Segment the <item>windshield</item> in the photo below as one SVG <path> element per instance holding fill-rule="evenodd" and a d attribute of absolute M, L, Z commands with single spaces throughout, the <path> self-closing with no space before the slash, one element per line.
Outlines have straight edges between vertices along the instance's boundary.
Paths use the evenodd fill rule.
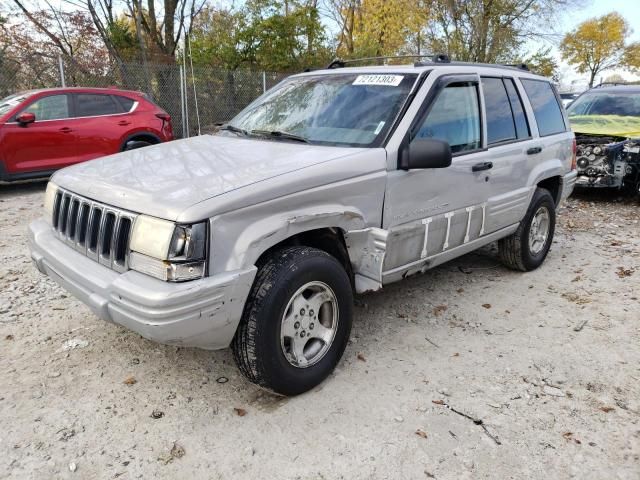
<path fill-rule="evenodd" d="M 235 117 L 228 125 L 243 130 L 250 135 L 254 133 L 276 132 L 294 135 L 310 143 L 318 144 L 362 147 L 379 146 L 407 98 L 418 74 L 385 74 L 328 74 L 290 78 L 252 103 Z M 273 139 L 287 140 L 287 135 L 272 135 Z"/>
<path fill-rule="evenodd" d="M 21 92 L 22 93 L 17 93 L 6 97 L 0 100 L 0 115 L 3 115 L 9 111 L 20 103 L 25 100 L 27 96 L 25 93 Z"/>
<path fill-rule="evenodd" d="M 569 117 L 585 115 L 610 115 L 640 117 L 640 92 L 636 93 L 624 92 L 590 92 L 581 96 L 572 103 L 568 110 Z"/>

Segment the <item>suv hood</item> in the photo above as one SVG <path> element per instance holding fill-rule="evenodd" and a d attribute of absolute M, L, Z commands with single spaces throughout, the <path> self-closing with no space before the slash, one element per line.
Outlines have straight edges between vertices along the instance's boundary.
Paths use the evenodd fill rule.
<path fill-rule="evenodd" d="M 309 145 L 288 142 L 220 136 L 204 135 L 120 153 L 69 167 L 57 172 L 51 180 L 59 186 L 91 199 L 124 209 L 176 221 L 180 213 L 189 207 L 206 200 L 281 175 L 356 153 L 361 149 Z"/>

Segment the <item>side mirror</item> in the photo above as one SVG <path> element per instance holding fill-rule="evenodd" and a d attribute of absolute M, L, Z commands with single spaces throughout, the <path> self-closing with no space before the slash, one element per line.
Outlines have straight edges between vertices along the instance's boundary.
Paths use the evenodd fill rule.
<path fill-rule="evenodd" d="M 450 166 L 452 161 L 452 155 L 450 145 L 446 141 L 430 138 L 416 138 L 409 145 L 406 169 L 446 168 Z"/>
<path fill-rule="evenodd" d="M 35 122 L 36 118 L 34 113 L 28 112 L 23 112 L 16 117 L 16 121 L 22 125 L 24 126 L 30 123 L 31 123 Z"/>

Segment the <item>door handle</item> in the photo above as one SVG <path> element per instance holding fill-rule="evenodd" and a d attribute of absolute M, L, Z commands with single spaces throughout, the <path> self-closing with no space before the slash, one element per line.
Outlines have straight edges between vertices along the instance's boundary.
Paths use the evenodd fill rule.
<path fill-rule="evenodd" d="M 541 152 L 542 151 L 542 147 L 537 146 L 539 147 L 532 147 L 528 149 L 527 149 L 526 153 L 529 155 L 537 154 Z"/>
<path fill-rule="evenodd" d="M 119 121 L 118 124 L 120 126 L 125 126 L 130 125 L 131 122 L 124 120 L 123 121 Z"/>
<path fill-rule="evenodd" d="M 482 162 L 472 166 L 472 171 L 475 172 L 492 169 L 490 168 L 494 167 L 492 162 Z"/>
<path fill-rule="evenodd" d="M 72 129 L 68 127 L 63 127 L 58 130 L 63 133 L 68 133 L 72 132 Z"/>

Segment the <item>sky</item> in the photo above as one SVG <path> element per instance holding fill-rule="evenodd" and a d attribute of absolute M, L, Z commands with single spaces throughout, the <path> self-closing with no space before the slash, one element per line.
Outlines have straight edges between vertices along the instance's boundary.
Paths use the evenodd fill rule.
<path fill-rule="evenodd" d="M 632 28 L 637 25 L 629 39 L 631 41 L 640 41 L 640 25 L 637 21 L 640 17 L 640 0 L 586 0 L 581 8 L 575 9 L 561 17 L 557 29 L 559 33 L 566 33 L 576 28 L 578 24 L 591 18 L 601 16 L 614 11 L 618 12 L 628 21 Z M 557 46 L 546 43 L 532 44 L 532 51 L 537 46 L 552 47 L 552 51 L 560 67 L 563 87 L 569 91 L 573 85 L 573 90 L 580 91 L 587 87 L 588 75 L 584 74 L 578 74 L 574 69 L 561 59 Z M 596 77 L 596 83 L 615 73 L 622 75 L 627 80 L 640 80 L 640 76 L 621 70 L 608 70 Z"/>

